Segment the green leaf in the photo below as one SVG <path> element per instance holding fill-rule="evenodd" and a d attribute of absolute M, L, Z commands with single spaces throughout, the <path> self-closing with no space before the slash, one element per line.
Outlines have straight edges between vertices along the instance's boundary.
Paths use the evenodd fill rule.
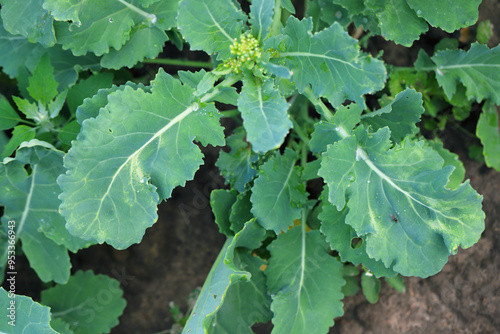
<path fill-rule="evenodd" d="M 477 26 L 477 31 L 476 38 L 478 42 L 479 43 L 483 44 L 487 44 L 490 39 L 492 38 L 493 34 L 493 29 L 494 27 L 490 20 L 485 20 L 480 22 L 479 22 Z"/>
<path fill-rule="evenodd" d="M 451 100 L 457 89 L 457 84 L 461 83 L 465 86 L 467 98 L 474 101 L 480 102 L 486 99 L 492 100 L 494 104 L 500 105 L 500 82 L 497 77 L 500 77 L 500 46 L 490 49 L 485 45 L 474 43 L 468 51 L 458 50 L 447 50 L 439 52 L 431 58 L 435 65 L 428 67 L 423 67 L 422 70 L 434 70 L 440 86 L 442 86 L 447 97 Z"/>
<path fill-rule="evenodd" d="M 178 25 L 183 36 L 190 45 L 192 50 L 203 50 L 209 54 L 218 53 L 217 59 L 225 59 L 230 57 L 230 47 L 233 43 L 235 38 L 239 38 L 242 32 L 244 23 L 247 18 L 245 14 L 235 6 L 231 0 L 181 0 L 178 9 Z"/>
<path fill-rule="evenodd" d="M 254 0 L 250 6 L 250 17 L 249 21 L 254 35 L 258 41 L 262 43 L 263 40 L 268 36 L 273 19 L 273 14 L 275 5 L 274 1 L 262 0 Z"/>
<path fill-rule="evenodd" d="M 404 275 L 426 277 L 439 272 L 446 262 L 449 255 L 456 253 L 458 247 L 467 248 L 476 243 L 484 229 L 484 214 L 481 209 L 482 197 L 477 194 L 467 182 L 452 190 L 445 188 L 453 169 L 450 165 L 443 168 L 443 159 L 431 149 L 424 146 L 424 142 L 406 140 L 391 149 L 390 132 L 388 128 L 382 128 L 374 134 L 368 133 L 360 126 L 353 136 L 347 136 L 342 140 L 330 146 L 323 156 L 322 166 L 319 172 L 329 186 L 329 201 L 341 210 L 345 204 L 345 195 L 349 197 L 346 223 L 354 228 L 358 236 L 365 236 L 367 254 L 374 259 L 383 261 L 384 265 Z"/>
<path fill-rule="evenodd" d="M 28 39 L 29 43 L 36 43 L 38 42 L 45 47 L 52 47 L 56 42 L 53 25 L 53 19 L 50 13 L 42 7 L 44 0 L 4 0 L 2 3 L 1 15 L 4 22 L 4 26 L 6 30 L 15 35 L 20 35 Z"/>
<path fill-rule="evenodd" d="M 54 74 L 54 69 L 51 64 L 49 56 L 46 52 L 40 59 L 32 75 L 29 79 L 29 85 L 27 89 L 30 95 L 35 101 L 40 101 L 45 107 L 55 98 L 58 93 L 57 89 L 58 87 L 58 83 L 55 79 Z"/>
<path fill-rule="evenodd" d="M 385 278 L 386 282 L 393 288 L 397 291 L 401 293 L 403 293 L 406 291 L 406 287 L 402 276 L 401 275 L 397 275 L 397 276 L 389 278 Z"/>
<path fill-rule="evenodd" d="M 292 14 L 295 14 L 295 9 L 291 1 L 292 0 L 281 0 L 281 6 L 287 10 Z"/>
<path fill-rule="evenodd" d="M 498 109 L 493 103 L 487 102 L 483 107 L 483 111 L 480 115 L 476 130 L 476 134 L 481 141 L 484 148 L 484 153 L 485 161 L 488 166 L 500 171 L 500 139 Z"/>
<path fill-rule="evenodd" d="M 252 204 L 250 200 L 251 194 L 251 190 L 246 191 L 238 194 L 236 200 L 231 208 L 229 218 L 231 225 L 230 227 L 233 232 L 238 233 L 243 227 L 246 222 L 253 218 L 254 218 L 251 212 Z"/>
<path fill-rule="evenodd" d="M 217 311 L 223 301 L 230 286 L 243 279 L 248 279 L 249 273 L 245 271 L 234 271 L 224 263 L 228 248 L 236 236 L 227 239 L 222 249 L 212 267 L 206 279 L 201 292 L 188 320 L 184 328 L 183 333 L 196 334 L 205 334 L 206 325 Z M 205 319 L 211 317 L 207 320 Z"/>
<path fill-rule="evenodd" d="M 96 275 L 91 271 L 79 271 L 72 275 L 66 284 L 62 285 L 60 284 L 46 290 L 42 291 L 41 296 L 42 303 L 49 306 L 52 318 L 57 319 L 61 319 L 67 323 L 73 331 L 84 334 L 109 333 L 110 329 L 118 324 L 118 319 L 121 315 L 126 305 L 126 300 L 122 297 L 123 292 L 120 288 L 120 282 L 104 275 Z"/>
<path fill-rule="evenodd" d="M 326 333 L 334 323 L 333 319 L 343 314 L 343 309 L 341 288 L 345 283 L 342 277 L 342 264 L 328 254 L 328 247 L 318 230 L 305 233 L 305 227 L 298 226 L 280 235 L 268 247 L 271 253 L 271 257 L 266 272 L 268 290 L 273 300 L 271 306 L 274 316 L 272 320 L 274 325 L 273 333 L 279 334 Z"/>
<path fill-rule="evenodd" d="M 288 229 L 292 225 L 294 220 L 300 217 L 301 207 L 307 200 L 307 194 L 304 186 L 301 182 L 299 174 L 299 167 L 295 166 L 297 155 L 294 151 L 287 148 L 283 156 L 277 153 L 261 166 L 259 177 L 255 180 L 252 190 L 251 201 L 253 206 L 251 211 L 258 220 L 259 224 L 268 230 L 273 230 L 277 234 Z"/>
<path fill-rule="evenodd" d="M 15 126 L 10 139 L 7 145 L 6 144 L 0 158 L 2 159 L 11 155 L 17 148 L 21 143 L 25 141 L 29 141 L 35 137 L 35 129 L 25 125 L 19 125 Z"/>
<path fill-rule="evenodd" d="M 1 287 L 0 289 L 0 306 L 2 310 L 2 320 L 0 323 L 0 332 L 8 334 L 26 333 L 49 334 L 58 334 L 50 326 L 50 308 L 33 301 L 30 297 L 19 295 L 15 295 L 15 298 L 10 298 L 9 293 Z M 16 302 L 13 306 L 15 310 L 12 318 L 10 309 L 12 302 Z"/>
<path fill-rule="evenodd" d="M 35 103 L 30 102 L 28 99 L 23 99 L 16 96 L 12 97 L 15 103 L 19 110 L 20 111 L 28 118 L 34 120 L 38 123 L 42 122 L 42 118 L 44 118 L 48 115 L 41 114 L 38 105 Z"/>
<path fill-rule="evenodd" d="M 76 139 L 78 134 L 80 131 L 81 127 L 76 120 L 74 120 L 64 125 L 58 132 L 58 138 L 62 143 L 67 145 L 71 145 L 71 141 Z"/>
<path fill-rule="evenodd" d="M 146 58 L 156 58 L 162 50 L 165 43 L 168 39 L 167 35 L 163 30 L 156 28 L 151 28 L 145 25 L 133 28 L 128 41 L 119 51 L 113 49 L 108 53 L 103 55 L 101 62 L 102 67 L 107 68 L 115 69 L 117 70 L 123 67 L 131 68 L 136 64 Z"/>
<path fill-rule="evenodd" d="M 384 4 L 383 10 L 376 14 L 380 21 L 379 26 L 381 30 L 382 36 L 399 44 L 409 47 L 412 45 L 414 40 L 418 39 L 420 35 L 428 30 L 428 26 L 425 20 L 418 17 L 416 12 L 410 8 L 405 0 L 381 0 Z M 444 21 L 441 17 L 440 21 Z"/>
<path fill-rule="evenodd" d="M 88 52 L 92 52 L 99 56 L 109 52 L 111 48 L 118 50 L 129 40 L 132 27 L 145 21 L 145 24 L 154 23 L 158 19 L 154 13 L 146 12 L 150 9 L 140 9 L 140 1 L 130 1 L 130 4 L 124 0 L 117 1 L 83 0 L 72 1 L 71 4 L 65 3 L 61 6 L 61 0 L 50 0 L 45 2 L 44 7 L 50 11 L 57 21 L 73 21 L 73 23 L 63 22 L 56 22 L 55 27 L 58 43 L 62 45 L 64 49 L 71 49 L 74 55 L 78 56 L 83 55 Z"/>
<path fill-rule="evenodd" d="M 451 152 L 443 147 L 443 143 L 437 138 L 427 141 L 428 145 L 439 154 L 444 161 L 444 166 L 452 165 L 455 168 L 449 178 L 449 182 L 445 186 L 450 189 L 454 189 L 458 187 L 464 181 L 465 175 L 465 169 L 457 154 Z"/>
<path fill-rule="evenodd" d="M 57 180 L 63 190 L 60 211 L 67 221 L 67 228 L 73 234 L 87 240 L 94 240 L 99 243 L 106 242 L 118 249 L 122 249 L 140 241 L 146 228 L 151 226 L 157 219 L 156 208 L 160 201 L 169 197 L 174 188 L 193 178 L 195 172 L 203 162 L 200 148 L 193 143 L 194 138 L 204 145 L 224 145 L 224 134 L 219 122 L 220 115 L 212 104 L 194 102 L 193 90 L 160 70 L 152 85 L 151 93 L 129 87 L 108 96 L 108 104 L 96 118 L 87 119 L 82 125 L 82 130 L 65 158 L 65 167 L 69 170 Z"/>
<path fill-rule="evenodd" d="M 86 79 L 81 80 L 75 85 L 69 89 L 66 100 L 71 113 L 76 115 L 77 108 L 83 103 L 85 98 L 89 97 L 92 98 L 100 89 L 111 88 L 113 81 L 113 74 L 104 72 L 93 75 Z M 106 105 L 102 105 L 103 108 Z"/>
<path fill-rule="evenodd" d="M 225 180 L 230 183 L 232 188 L 240 192 L 243 192 L 247 183 L 253 179 L 257 172 L 253 165 L 258 159 L 258 154 L 254 153 L 248 143 L 244 140 L 246 133 L 240 128 L 235 130 L 235 133 L 227 138 L 227 146 L 230 147 L 230 152 L 227 153 L 221 150 L 216 164 Z"/>
<path fill-rule="evenodd" d="M 60 283 L 66 282 L 69 276 L 71 266 L 66 247 L 75 251 L 89 244 L 70 235 L 65 228 L 65 221 L 58 211 L 60 201 L 58 197 L 60 190 L 55 179 L 63 172 L 62 161 L 63 152 L 57 151 L 49 145 L 37 140 L 34 140 L 21 146 L 16 154 L 16 158 L 0 165 L 0 188 L 3 195 L 0 199 L 0 204 L 6 207 L 2 221 L 5 225 L 8 220 L 14 220 L 16 224 L 16 237 L 22 241 L 22 248 L 32 267 L 37 273 L 41 280 L 45 282 L 53 280 Z M 30 167 L 32 173 L 28 174 L 25 168 L 27 163 Z M 5 261 L 7 254 L 2 254 L 2 261 Z"/>
<path fill-rule="evenodd" d="M 315 95 L 327 97 L 334 107 L 338 107 L 347 99 L 354 101 L 360 105 L 365 106 L 363 95 L 377 91 L 383 88 L 386 76 L 386 71 L 382 62 L 367 55 L 360 53 L 357 41 L 349 36 L 339 24 L 335 23 L 330 27 L 311 36 L 312 22 L 310 18 L 300 21 L 290 16 L 282 35 L 268 39 L 265 45 L 265 49 L 273 48 L 280 51 L 279 57 L 293 73 L 292 79 L 301 93 L 310 85 Z M 311 67 L 317 69 L 317 71 L 311 71 Z"/>
<path fill-rule="evenodd" d="M 287 111 L 290 105 L 286 101 L 284 97 L 280 95 L 279 91 L 274 88 L 273 80 L 269 79 L 264 81 L 247 77 L 243 81 L 243 86 L 240 97 L 238 101 L 238 108 L 241 112 L 243 120 L 243 124 L 247 132 L 247 139 L 252 145 L 253 151 L 261 154 L 281 146 L 292 124 L 288 116 Z"/>
<path fill-rule="evenodd" d="M 380 280 L 378 279 L 372 274 L 368 272 L 365 272 L 361 277 L 361 284 L 363 293 L 365 296 L 368 302 L 372 304 L 376 303 L 378 301 L 381 284 Z"/>
<path fill-rule="evenodd" d="M 344 222 L 350 209 L 345 208 L 340 211 L 327 202 L 323 204 L 322 212 L 317 216 L 321 221 L 321 231 L 324 235 L 331 248 L 339 252 L 340 257 L 343 262 L 349 262 L 355 265 L 362 264 L 378 277 L 391 277 L 396 275 L 396 272 L 387 267 L 380 261 L 370 258 L 366 252 L 366 242 L 364 238 L 359 238 L 353 228 Z"/>
<path fill-rule="evenodd" d="M 411 89 L 407 89 L 400 93 L 387 105 L 380 109 L 362 116 L 362 124 L 371 125 L 374 131 L 386 126 L 391 130 L 391 139 L 395 142 L 401 142 L 406 136 L 414 134 L 418 131 L 416 125 L 420 120 L 420 118 L 424 111 L 422 103 L 422 95 Z"/>
<path fill-rule="evenodd" d="M 128 82 L 124 85 L 118 86 L 112 85 L 112 87 L 104 89 L 99 89 L 92 97 L 83 99 L 83 103 L 78 105 L 80 99 L 89 89 L 95 92 L 100 80 L 90 79 L 90 82 L 84 84 L 81 94 L 79 92 L 74 94 L 80 97 L 75 96 L 75 101 L 71 102 L 73 106 L 77 106 L 76 113 L 76 118 L 79 124 L 83 124 L 84 119 L 94 118 L 99 115 L 99 110 L 107 105 L 109 95 L 117 91 L 123 91 L 126 87 L 130 87 L 135 90 L 140 89 L 149 92 L 149 89 L 144 86 L 145 85 Z"/>
<path fill-rule="evenodd" d="M 60 334 L 74 334 L 74 330 L 73 332 L 70 328 L 70 325 L 60 318 L 55 318 L 57 319 L 51 319 L 50 324 L 50 326 Z"/>
<path fill-rule="evenodd" d="M 237 192 L 233 190 L 217 189 L 211 192 L 210 197 L 210 203 L 215 217 L 215 221 L 219 227 L 219 231 L 227 236 L 231 236 L 234 235 L 230 228 L 231 227 L 231 223 L 229 219 L 231 208 L 235 202 L 237 197 Z"/>
<path fill-rule="evenodd" d="M 10 129 L 17 125 L 21 119 L 15 110 L 4 96 L 0 94 L 0 130 L 5 130 Z"/>
<path fill-rule="evenodd" d="M 460 28 L 471 26 L 477 21 L 478 15 L 478 8 L 482 0 L 455 0 L 452 2 L 428 0 L 406 0 L 407 4 L 414 10 L 418 16 L 423 18 L 429 22 L 432 26 L 441 28 L 447 32 L 451 33 Z"/>
<path fill-rule="evenodd" d="M 336 142 L 342 139 L 342 137 L 339 132 L 339 128 L 348 129 L 349 133 L 360 121 L 360 117 L 363 110 L 361 107 L 355 104 L 349 104 L 351 105 L 339 107 L 332 119 L 331 122 L 320 121 L 315 124 L 315 130 L 312 135 L 310 143 L 311 151 L 317 153 L 326 151 L 328 145 Z"/>

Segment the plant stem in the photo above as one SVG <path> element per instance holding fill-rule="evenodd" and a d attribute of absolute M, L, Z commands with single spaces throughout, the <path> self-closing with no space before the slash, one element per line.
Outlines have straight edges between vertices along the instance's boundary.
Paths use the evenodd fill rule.
<path fill-rule="evenodd" d="M 332 119 L 333 115 L 332 113 L 320 98 L 316 98 L 310 87 L 307 87 L 304 91 L 303 93 L 322 115 L 329 121 Z"/>
<path fill-rule="evenodd" d="M 121 3 L 130 9 L 139 14 L 143 16 L 153 24 L 155 24 L 157 20 L 157 18 L 155 14 L 153 14 L 146 12 L 135 6 L 123 0 L 116 0 Z"/>
<path fill-rule="evenodd" d="M 301 127 L 296 121 L 296 120 L 292 118 L 293 128 L 296 133 L 300 139 L 305 145 L 304 146 L 310 145 L 309 144 L 309 139 L 307 135 Z"/>
<path fill-rule="evenodd" d="M 144 58 L 143 63 L 158 64 L 165 65 L 182 66 L 186 67 L 207 68 L 213 68 L 214 64 L 211 62 L 194 61 L 178 59 L 145 59 Z"/>
<path fill-rule="evenodd" d="M 236 117 L 240 115 L 240 111 L 237 109 L 233 109 L 231 110 L 221 111 L 220 114 L 221 114 L 223 118 L 231 118 Z"/>
<path fill-rule="evenodd" d="M 271 31 L 274 36 L 278 35 L 280 33 L 281 23 L 281 17 L 282 13 L 281 4 L 281 0 L 275 0 L 274 14 Z"/>

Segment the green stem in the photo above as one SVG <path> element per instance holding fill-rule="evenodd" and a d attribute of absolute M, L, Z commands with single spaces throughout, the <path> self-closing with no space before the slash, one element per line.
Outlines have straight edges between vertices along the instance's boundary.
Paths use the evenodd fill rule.
<path fill-rule="evenodd" d="M 308 146 L 309 144 L 309 139 L 307 135 L 301 127 L 296 121 L 296 120 L 292 118 L 293 128 L 296 133 L 300 139 L 304 144 L 304 146 Z"/>
<path fill-rule="evenodd" d="M 200 99 L 200 102 L 203 103 L 208 102 L 220 93 L 220 88 L 224 88 L 232 86 L 235 83 L 241 80 L 243 75 L 239 74 L 241 75 L 231 76 L 226 78 L 225 80 L 218 84 L 212 92 L 205 95 Z"/>
<path fill-rule="evenodd" d="M 211 62 L 192 61 L 188 60 L 174 59 L 146 59 L 142 61 L 144 62 L 142 63 L 158 64 L 165 65 L 182 66 L 186 67 L 207 68 L 213 68 L 214 64 Z"/>
<path fill-rule="evenodd" d="M 19 123 L 21 123 L 29 125 L 35 127 L 37 126 L 37 124 L 33 122 L 21 119 L 20 121 L 19 119 Z"/>
<path fill-rule="evenodd" d="M 153 14 L 146 12 L 135 6 L 123 0 L 116 0 L 121 3 L 125 6 L 137 13 L 143 16 L 153 24 L 154 24 L 157 22 L 157 18 L 155 14 Z"/>
<path fill-rule="evenodd" d="M 275 0 L 274 14 L 271 31 L 273 36 L 279 35 L 281 26 L 281 17 L 282 13 L 281 4 L 281 0 Z"/>
<path fill-rule="evenodd" d="M 236 117 L 240 115 L 240 111 L 237 109 L 233 109 L 231 110 L 221 111 L 220 114 L 221 114 L 223 118 L 231 118 Z"/>
<path fill-rule="evenodd" d="M 326 120 L 331 121 L 332 117 L 333 119 L 333 114 L 328 108 L 321 100 L 320 98 L 316 98 L 310 87 L 307 87 L 304 91 L 303 93 L 316 108 L 326 119 Z"/>

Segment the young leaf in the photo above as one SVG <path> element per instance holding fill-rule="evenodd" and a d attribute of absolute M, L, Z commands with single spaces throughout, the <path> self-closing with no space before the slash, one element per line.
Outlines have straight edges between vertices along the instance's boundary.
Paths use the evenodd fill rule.
<path fill-rule="evenodd" d="M 193 90 L 160 70 L 152 85 L 151 93 L 127 87 L 108 96 L 108 104 L 98 117 L 83 121 L 82 130 L 64 160 L 68 172 L 57 180 L 62 190 L 60 211 L 67 221 L 67 228 L 73 234 L 87 240 L 94 240 L 99 243 L 106 242 L 118 249 L 122 249 L 140 241 L 146 228 L 151 226 L 156 220 L 156 206 L 161 200 L 169 198 L 173 188 L 193 178 L 195 172 L 203 162 L 201 150 L 193 142 L 194 138 L 203 144 L 224 145 L 224 134 L 219 122 L 220 116 L 212 103 L 200 105 L 193 101 Z"/>
<path fill-rule="evenodd" d="M 376 303 L 378 301 L 381 284 L 380 280 L 378 279 L 372 274 L 368 272 L 365 272 L 361 277 L 361 284 L 363 293 L 365 296 L 368 302 L 372 304 Z"/>
<path fill-rule="evenodd" d="M 490 49 L 485 45 L 474 43 L 468 51 L 458 50 L 446 50 L 438 53 L 432 57 L 432 61 L 436 64 L 433 66 L 422 66 L 422 70 L 434 70 L 440 86 L 442 86 L 447 97 L 451 100 L 457 89 L 457 84 L 461 83 L 465 86 L 467 98 L 479 102 L 488 99 L 492 100 L 494 104 L 500 105 L 500 82 L 498 79 L 500 76 L 500 46 Z"/>
<path fill-rule="evenodd" d="M 16 125 L 12 133 L 12 136 L 9 141 L 5 146 L 0 158 L 3 159 L 10 156 L 17 148 L 21 143 L 25 141 L 29 141 L 35 137 L 35 129 L 25 125 Z"/>
<path fill-rule="evenodd" d="M 294 220 L 300 217 L 300 206 L 306 202 L 307 198 L 307 194 L 302 183 L 300 182 L 299 169 L 295 165 L 297 156 L 294 151 L 287 149 L 283 156 L 278 153 L 261 166 L 261 172 L 255 181 L 252 190 L 251 201 L 253 206 L 251 211 L 258 220 L 259 224 L 268 230 L 273 230 L 277 234 L 288 229 L 292 225 Z"/>
<path fill-rule="evenodd" d="M 500 139 L 498 109 L 493 103 L 487 102 L 483 107 L 483 111 L 480 117 L 477 125 L 476 134 L 481 141 L 484 148 L 484 155 L 486 163 L 488 166 L 500 171 Z"/>
<path fill-rule="evenodd" d="M 433 138 L 435 139 L 427 141 L 427 144 L 443 158 L 444 162 L 444 166 L 452 165 L 455 168 L 449 178 L 449 182 L 446 184 L 446 188 L 453 189 L 457 188 L 464 181 L 465 173 L 465 169 L 457 154 L 451 152 L 443 147 L 443 143 L 437 138 Z"/>
<path fill-rule="evenodd" d="M 192 50 L 203 50 L 209 54 L 218 53 L 217 59 L 227 59 L 230 55 L 230 47 L 233 43 L 235 39 L 239 37 L 242 31 L 244 23 L 247 18 L 245 14 L 235 6 L 231 0 L 181 0 L 178 9 L 178 25 L 183 36 L 190 45 Z"/>
<path fill-rule="evenodd" d="M 40 59 L 32 75 L 29 79 L 29 85 L 27 89 L 30 95 L 35 101 L 40 101 L 45 107 L 55 98 L 58 93 L 57 88 L 58 88 L 58 84 L 54 76 L 54 69 L 51 64 L 49 56 L 46 52 Z"/>
<path fill-rule="evenodd" d="M 430 0 L 407 0 L 408 5 L 414 10 L 419 17 L 422 17 L 435 27 L 439 27 L 447 32 L 451 33 L 460 28 L 471 26 L 477 21 L 478 15 L 478 7 L 482 0 L 454 0 L 452 6 L 445 2 Z"/>
<path fill-rule="evenodd" d="M 215 222 L 219 227 L 219 231 L 229 237 L 230 236 L 234 235 L 230 229 L 231 223 L 229 220 L 229 213 L 231 212 L 231 208 L 235 202 L 237 197 L 237 192 L 233 190 L 220 189 L 216 189 L 211 192 L 210 197 L 210 202 L 215 218 Z"/>
<path fill-rule="evenodd" d="M 27 333 L 48 334 L 58 334 L 50 327 L 50 308 L 33 301 L 30 297 L 19 295 L 15 295 L 15 298 L 10 298 L 8 292 L 4 288 L 0 288 L 0 305 L 2 312 L 2 320 L 0 323 L 0 332 L 7 334 Z M 15 310 L 11 314 L 11 306 Z M 10 304 L 13 300 L 16 304 Z M 8 323 L 12 321 L 12 325 Z"/>
<path fill-rule="evenodd" d="M 253 152 L 249 144 L 244 140 L 245 136 L 244 132 L 241 128 L 236 130 L 234 134 L 227 138 L 227 144 L 231 149 L 229 153 L 227 153 L 221 150 L 216 164 L 225 180 L 231 184 L 231 187 L 239 192 L 243 192 L 247 183 L 253 179 L 257 172 L 252 165 L 254 163 L 258 160 L 258 155 Z"/>
<path fill-rule="evenodd" d="M 22 241 L 23 250 L 30 263 L 31 267 L 36 271 L 41 280 L 45 282 L 53 280 L 60 283 L 66 282 L 69 276 L 71 266 L 66 246 L 74 251 L 87 245 L 83 240 L 73 237 L 66 231 L 64 218 L 59 214 L 58 209 L 60 202 L 57 197 L 60 191 L 56 183 L 57 176 L 63 171 L 62 164 L 63 153 L 49 148 L 43 143 L 35 140 L 21 146 L 16 154 L 16 158 L 0 165 L 0 188 L 3 195 L 0 199 L 0 204 L 5 207 L 3 220 L 4 225 L 7 220 L 14 220 L 16 224 L 16 237 Z M 31 171 L 29 175 L 23 166 L 29 164 Z M 1 254 L 2 265 L 6 259 L 7 254 Z"/>
<path fill-rule="evenodd" d="M 265 49 L 272 48 L 279 51 L 279 59 L 283 60 L 285 65 L 293 72 L 292 80 L 296 83 L 297 89 L 301 92 L 310 85 L 315 95 L 327 97 L 334 107 L 338 107 L 347 99 L 354 101 L 360 105 L 365 106 L 362 95 L 380 90 L 384 86 L 386 71 L 382 62 L 367 55 L 360 53 L 357 45 L 357 41 L 349 36 L 340 25 L 336 23 L 321 32 L 311 35 L 312 23 L 311 19 L 298 20 L 290 16 L 282 35 L 268 39 L 265 45 Z M 311 68 L 318 69 L 311 72 Z"/>
<path fill-rule="evenodd" d="M 8 1 L 2 1 L 2 6 L 1 15 L 4 22 L 4 26 L 6 30 L 15 35 L 20 35 L 28 39 L 29 43 L 39 43 L 46 47 L 50 47 L 54 45 L 56 41 L 53 25 L 53 18 L 49 12 L 42 7 L 44 0 L 10 0 Z"/>
<path fill-rule="evenodd" d="M 118 324 L 118 319 L 121 315 L 126 305 L 126 300 L 122 297 L 123 292 L 120 288 L 120 283 L 116 280 L 104 275 L 96 275 L 91 271 L 79 271 L 70 277 L 67 283 L 63 285 L 59 284 L 41 292 L 41 302 L 50 307 L 51 315 L 53 319 L 61 319 L 69 325 L 71 329 L 78 333 L 86 334 L 105 333 L 109 333 L 110 329 Z"/>
<path fill-rule="evenodd" d="M 382 128 L 374 134 L 369 134 L 360 126 L 353 136 L 347 136 L 342 140 L 330 146 L 323 156 L 322 166 L 319 173 L 325 180 L 330 190 L 329 201 L 341 210 L 345 204 L 345 195 L 349 196 L 349 211 L 345 222 L 354 228 L 358 236 L 366 236 L 366 250 L 368 255 L 374 259 L 383 261 L 384 265 L 406 276 L 410 275 L 424 277 L 437 273 L 445 264 L 449 255 L 456 253 L 458 247 L 467 248 L 477 242 L 484 227 L 484 214 L 481 209 L 482 199 L 467 182 L 453 190 L 445 188 L 454 167 L 449 166 L 443 167 L 443 159 L 430 148 L 426 148 L 423 141 L 415 142 L 407 140 L 391 149 L 389 128 Z"/>
<path fill-rule="evenodd" d="M 5 130 L 10 129 L 17 125 L 21 119 L 9 102 L 4 96 L 0 94 L 0 130 Z"/>
<path fill-rule="evenodd" d="M 346 208 L 340 211 L 327 202 L 323 204 L 323 208 L 318 218 L 321 220 L 321 231 L 324 235 L 331 248 L 339 252 L 340 257 L 343 262 L 349 262 L 355 265 L 363 264 L 367 268 L 374 273 L 376 277 L 394 277 L 397 273 L 387 267 L 380 261 L 370 258 L 366 252 L 366 242 L 364 237 L 359 238 L 353 228 L 344 222 L 350 209 Z"/>
<path fill-rule="evenodd" d="M 243 124 L 247 132 L 248 141 L 252 144 L 252 151 L 259 153 L 265 153 L 270 150 L 277 148 L 282 144 L 288 132 L 292 125 L 287 113 L 289 106 L 285 98 L 280 95 L 279 91 L 274 88 L 273 80 L 269 79 L 264 81 L 252 78 L 245 78 L 243 82 L 243 86 L 240 97 L 238 101 L 238 108 L 241 112 L 243 120 Z"/>
<path fill-rule="evenodd" d="M 69 109 L 72 114 L 76 114 L 77 109 L 84 101 L 88 97 L 92 98 L 99 90 L 111 87 L 113 82 L 113 74 L 104 72 L 93 75 L 86 79 L 80 80 L 77 84 L 70 88 L 68 92 L 66 101 Z M 104 104 L 102 107 L 106 106 Z"/>
<path fill-rule="evenodd" d="M 231 208 L 229 218 L 231 225 L 230 227 L 233 232 L 237 233 L 243 228 L 245 223 L 251 219 L 254 218 L 251 212 L 252 204 L 250 200 L 251 194 L 251 190 L 246 191 L 238 194 L 235 202 Z"/>
<path fill-rule="evenodd" d="M 268 289 L 272 299 L 271 309 L 274 314 L 272 321 L 274 325 L 273 333 L 279 334 L 326 333 L 329 327 L 334 326 L 333 318 L 343 314 L 343 309 L 341 288 L 345 283 L 342 277 L 342 264 L 328 254 L 328 247 L 318 230 L 306 233 L 305 227 L 297 226 L 279 236 L 268 248 L 271 253 L 271 257 L 266 272 Z"/>
<path fill-rule="evenodd" d="M 415 134 L 418 130 L 416 125 L 420 120 L 420 118 L 424 111 L 422 104 L 422 95 L 411 89 L 406 89 L 406 90 L 398 94 L 391 103 L 380 109 L 362 116 L 362 124 L 371 125 L 374 130 L 377 130 L 383 127 L 388 126 L 391 132 L 391 139 L 395 142 L 401 142 L 407 135 Z"/>
<path fill-rule="evenodd" d="M 262 43 L 262 42 L 267 36 L 269 32 L 272 22 L 273 18 L 273 14 L 275 2 L 266 0 L 254 0 L 250 6 L 250 17 L 249 21 L 251 25 L 254 35 L 258 41 Z"/>

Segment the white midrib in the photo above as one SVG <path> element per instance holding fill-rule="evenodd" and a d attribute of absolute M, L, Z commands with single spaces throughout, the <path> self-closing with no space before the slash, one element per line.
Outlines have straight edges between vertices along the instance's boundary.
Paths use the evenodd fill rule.
<path fill-rule="evenodd" d="M 93 223 L 98 219 L 100 210 L 101 210 L 104 199 L 108 196 L 111 189 L 117 177 L 125 166 L 131 161 L 137 157 L 140 152 L 149 145 L 156 139 L 162 135 L 176 124 L 182 121 L 186 117 L 194 110 L 192 105 L 180 114 L 175 117 L 165 126 L 161 129 L 137 150 L 127 158 L 127 159 L 117 170 L 114 174 L 108 187 L 105 193 L 102 197 L 99 208 L 96 214 Z M 87 225 L 90 227 L 92 224 Z"/>
<path fill-rule="evenodd" d="M 294 56 L 297 57 L 312 57 L 326 59 L 342 63 L 355 69 L 359 69 L 352 64 L 352 63 L 336 58 L 324 55 L 319 54 L 315 54 L 307 52 L 282 52 L 284 53 L 280 53 L 280 57 Z"/>
<path fill-rule="evenodd" d="M 263 87 L 259 85 L 257 86 L 259 105 L 259 109 L 265 121 L 266 125 L 266 126 L 271 134 L 271 137 L 273 132 L 270 127 L 269 122 L 267 118 L 266 114 L 264 110 L 263 103 L 262 88 Z"/>
<path fill-rule="evenodd" d="M 231 42 L 233 42 L 233 38 L 220 26 L 213 16 L 208 6 L 204 3 L 204 5 L 206 8 L 208 14 L 212 20 L 214 24 Z"/>
<path fill-rule="evenodd" d="M 31 201 L 33 193 L 33 191 L 35 187 L 35 181 L 37 169 L 38 165 L 36 163 L 33 167 L 31 176 L 32 178 L 29 193 L 28 193 L 24 209 L 21 218 L 19 225 L 16 231 L 16 239 L 19 234 L 23 229 L 25 223 L 30 210 Z"/>
<path fill-rule="evenodd" d="M 300 310 L 300 301 L 302 289 L 304 283 L 305 271 L 306 246 L 306 222 L 305 211 L 303 208 L 302 212 L 301 229 L 302 229 L 301 238 L 301 268 L 299 284 L 298 291 L 297 306 L 297 310 Z"/>

